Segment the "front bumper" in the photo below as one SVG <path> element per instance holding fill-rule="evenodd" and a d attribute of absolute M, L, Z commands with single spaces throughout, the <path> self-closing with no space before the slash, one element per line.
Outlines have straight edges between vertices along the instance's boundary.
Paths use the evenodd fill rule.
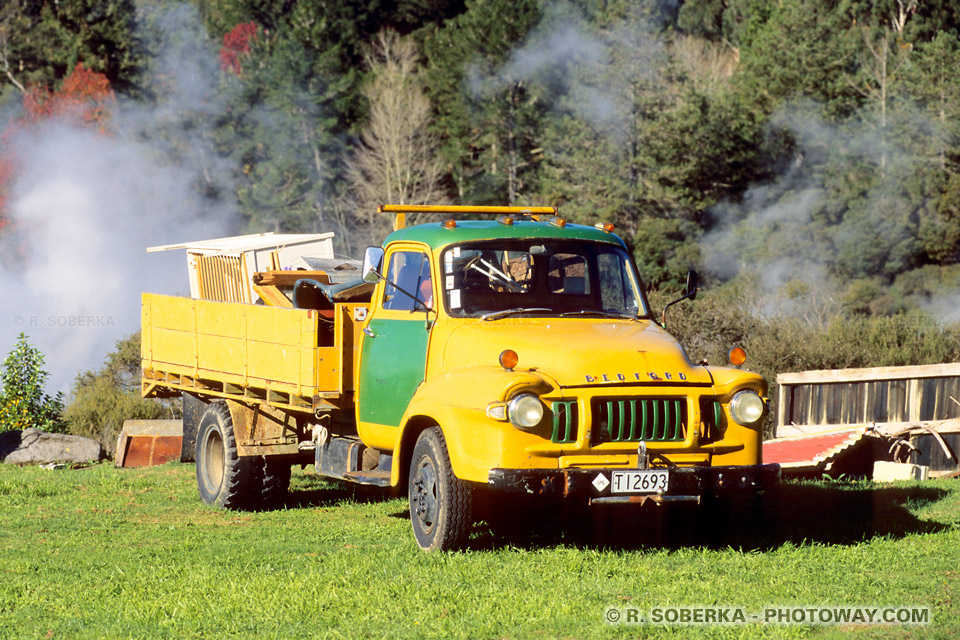
<path fill-rule="evenodd" d="M 575 468 L 560 470 L 526 469 L 492 469 L 488 476 L 488 487 L 506 492 L 530 495 L 576 497 L 588 498 L 591 503 L 699 501 L 702 496 L 714 496 L 757 491 L 774 486 L 779 482 L 781 474 L 780 464 L 763 464 L 746 466 L 685 467 L 671 467 L 668 488 L 665 492 L 641 494 L 612 494 L 609 482 L 598 481 L 600 474 L 609 481 L 613 471 L 632 471 L 626 468 Z"/>

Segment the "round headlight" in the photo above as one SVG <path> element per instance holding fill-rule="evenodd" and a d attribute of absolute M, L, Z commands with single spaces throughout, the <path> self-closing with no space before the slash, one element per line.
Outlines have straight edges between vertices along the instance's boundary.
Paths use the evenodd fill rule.
<path fill-rule="evenodd" d="M 752 391 L 741 391 L 734 396 L 729 405 L 731 417 L 739 424 L 746 426 L 754 424 L 762 418 L 764 411 L 764 403 L 758 394 Z"/>
<path fill-rule="evenodd" d="M 513 425 L 519 428 L 526 429 L 537 426 L 541 421 L 543 417 L 544 411 L 543 405 L 536 396 L 528 394 L 521 394 L 510 400 L 507 406 L 508 412 L 508 418 Z"/>

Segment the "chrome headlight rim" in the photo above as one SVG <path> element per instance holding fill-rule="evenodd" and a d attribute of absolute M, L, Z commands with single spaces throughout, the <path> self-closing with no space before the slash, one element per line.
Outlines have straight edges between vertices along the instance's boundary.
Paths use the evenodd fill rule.
<path fill-rule="evenodd" d="M 528 393 L 521 393 L 510 399 L 507 404 L 507 417 L 510 423 L 515 427 L 522 430 L 529 430 L 535 428 L 542 422 L 545 411 L 544 406 L 540 399 L 535 395 Z"/>
<path fill-rule="evenodd" d="M 748 389 L 739 391 L 734 395 L 729 404 L 729 409 L 731 417 L 736 423 L 742 426 L 754 426 L 762 420 L 765 414 L 765 405 L 762 397 L 755 391 Z"/>

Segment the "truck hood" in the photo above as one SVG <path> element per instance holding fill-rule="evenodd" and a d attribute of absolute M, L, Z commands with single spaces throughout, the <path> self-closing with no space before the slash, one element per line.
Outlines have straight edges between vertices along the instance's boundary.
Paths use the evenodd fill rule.
<path fill-rule="evenodd" d="M 569 319 L 529 319 L 525 318 L 473 322 L 454 329 L 447 337 L 442 347 L 443 369 L 448 370 L 471 366 L 496 364 L 503 349 L 513 349 L 519 356 L 518 369 L 535 369 L 551 377 L 563 387 L 620 384 L 682 384 L 711 385 L 713 379 L 705 367 L 692 364 L 675 338 L 651 321 L 624 321 Z"/>

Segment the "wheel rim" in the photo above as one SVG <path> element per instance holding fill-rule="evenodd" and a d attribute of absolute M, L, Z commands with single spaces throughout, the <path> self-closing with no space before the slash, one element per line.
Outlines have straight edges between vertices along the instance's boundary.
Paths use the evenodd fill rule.
<path fill-rule="evenodd" d="M 217 429 L 212 429 L 206 436 L 202 450 L 202 465 L 204 482 L 210 492 L 215 493 L 221 486 L 224 474 L 225 449 L 222 434 Z"/>
<path fill-rule="evenodd" d="M 424 531 L 429 532 L 435 527 L 439 504 L 439 491 L 436 468 L 433 461 L 428 457 L 424 455 L 417 464 L 413 483 L 412 500 L 413 514 L 420 523 Z"/>

